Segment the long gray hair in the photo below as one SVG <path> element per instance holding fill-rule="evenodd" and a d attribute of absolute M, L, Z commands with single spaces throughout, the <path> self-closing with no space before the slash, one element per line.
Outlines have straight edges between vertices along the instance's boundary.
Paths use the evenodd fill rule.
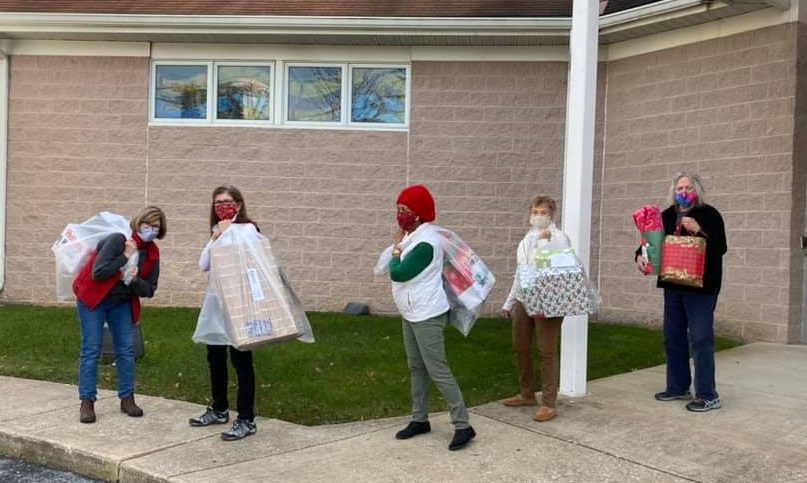
<path fill-rule="evenodd" d="M 695 207 L 705 203 L 704 196 L 704 190 L 699 176 L 690 172 L 682 171 L 675 175 L 671 184 L 669 192 L 669 199 L 672 205 L 677 205 L 676 196 L 676 191 L 675 191 L 677 183 L 683 178 L 687 178 L 691 181 L 696 193 L 697 193 L 698 197 L 695 203 Z"/>

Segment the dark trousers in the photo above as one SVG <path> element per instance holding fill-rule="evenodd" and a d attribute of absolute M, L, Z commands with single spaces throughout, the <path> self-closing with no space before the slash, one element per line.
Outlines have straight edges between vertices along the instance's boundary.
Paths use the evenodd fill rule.
<path fill-rule="evenodd" d="M 664 343 L 667 360 L 667 391 L 678 394 L 688 391 L 692 381 L 689 362 L 691 345 L 694 365 L 694 384 L 696 397 L 708 400 L 718 398 L 715 381 L 714 332 L 714 312 L 717 300 L 717 295 L 691 293 L 669 289 L 664 289 Z"/>
<path fill-rule="evenodd" d="M 231 361 L 235 369 L 238 381 L 237 401 L 238 419 L 253 421 L 255 416 L 254 411 L 255 389 L 255 378 L 252 355 L 252 351 L 241 351 L 229 346 Z M 227 350 L 228 346 L 207 345 L 207 356 L 210 372 L 212 399 L 212 408 L 218 411 L 224 411 L 229 409 L 228 398 L 228 381 Z"/>

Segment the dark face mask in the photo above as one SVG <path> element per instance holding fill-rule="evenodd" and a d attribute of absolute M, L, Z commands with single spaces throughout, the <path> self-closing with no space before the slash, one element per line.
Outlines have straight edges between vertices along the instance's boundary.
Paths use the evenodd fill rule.
<path fill-rule="evenodd" d="M 407 232 L 412 232 L 416 227 L 418 216 L 414 213 L 398 213 L 396 216 L 397 221 L 400 228 Z"/>

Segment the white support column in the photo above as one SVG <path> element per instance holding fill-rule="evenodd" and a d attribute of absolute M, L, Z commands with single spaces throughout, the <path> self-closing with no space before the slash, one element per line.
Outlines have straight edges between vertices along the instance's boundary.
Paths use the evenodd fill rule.
<path fill-rule="evenodd" d="M 562 219 L 563 229 L 569 236 L 575 251 L 582 261 L 588 274 L 590 256 L 591 216 L 596 97 L 596 78 L 598 55 L 599 0 L 574 0 L 570 46 L 570 56 L 565 135 L 565 148 L 562 205 Z M 560 392 L 569 395 L 582 395 L 586 393 L 588 315 L 567 317 L 562 325 Z"/>

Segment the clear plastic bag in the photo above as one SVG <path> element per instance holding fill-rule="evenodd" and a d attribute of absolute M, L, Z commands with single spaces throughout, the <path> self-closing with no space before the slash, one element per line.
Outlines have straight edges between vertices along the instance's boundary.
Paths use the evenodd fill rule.
<path fill-rule="evenodd" d="M 139 254 L 140 253 L 136 252 L 128 258 L 127 262 L 120 270 L 121 275 L 121 279 L 126 286 L 130 285 L 135 276 L 134 268 L 138 267 L 139 258 Z"/>
<path fill-rule="evenodd" d="M 210 287 L 206 295 L 193 338 L 197 342 L 216 345 L 230 345 L 241 350 L 250 350 L 267 344 L 293 339 L 305 342 L 315 342 L 312 329 L 300 302 L 273 254 L 268 240 L 250 224 L 232 224 L 210 247 Z"/>
<path fill-rule="evenodd" d="M 481 313 L 483 306 L 495 283 L 495 278 L 493 274 L 479 256 L 455 233 L 450 230 L 438 227 L 437 232 L 441 237 L 444 254 L 443 279 L 450 306 L 449 317 L 450 323 L 465 336 L 467 336 Z"/>
<path fill-rule="evenodd" d="M 129 220 L 125 217 L 108 212 L 102 212 L 79 224 L 68 224 L 62 232 L 59 239 L 55 242 L 51 248 L 55 256 L 57 301 L 64 302 L 76 300 L 72 288 L 73 281 L 101 240 L 114 233 L 120 233 L 130 239 L 131 231 Z"/>
<path fill-rule="evenodd" d="M 495 283 L 495 277 L 486 265 L 462 239 L 452 231 L 444 228 L 435 226 L 436 232 L 440 235 L 441 245 L 444 255 L 442 276 L 444 289 L 447 295 L 450 307 L 449 316 L 450 323 L 465 336 L 467 336 L 481 313 L 484 303 Z M 392 258 L 392 244 L 382 251 L 374 268 L 374 273 L 380 275 L 387 273 L 389 264 Z M 405 248 L 409 240 L 404 240 L 400 247 Z"/>

